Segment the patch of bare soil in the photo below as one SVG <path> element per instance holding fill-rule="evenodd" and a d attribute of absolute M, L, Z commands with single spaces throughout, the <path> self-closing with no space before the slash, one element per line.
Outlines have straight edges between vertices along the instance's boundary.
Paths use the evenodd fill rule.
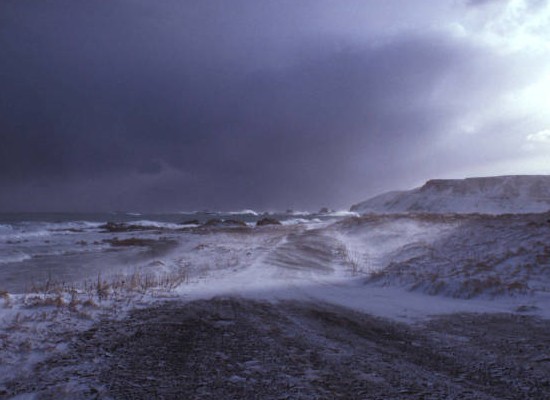
<path fill-rule="evenodd" d="M 413 326 L 389 321 L 330 305 L 293 302 L 271 303 L 230 298 L 219 299 L 186 303 L 172 302 L 137 311 L 124 321 L 105 321 L 72 340 L 69 351 L 42 363 L 27 379 L 10 383 L 4 392 L 10 394 L 38 392 L 39 398 L 160 399 L 499 399 L 550 399 L 550 321 L 515 315 L 462 314 L 442 317 Z"/>

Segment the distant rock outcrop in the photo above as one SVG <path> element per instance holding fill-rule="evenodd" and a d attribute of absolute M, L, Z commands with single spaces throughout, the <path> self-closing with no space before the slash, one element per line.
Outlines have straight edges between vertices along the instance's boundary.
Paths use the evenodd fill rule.
<path fill-rule="evenodd" d="M 191 219 L 193 220 L 188 220 L 178 223 L 181 225 L 200 225 L 200 221 L 196 219 Z"/>
<path fill-rule="evenodd" d="M 267 218 L 263 218 L 257 221 L 256 226 L 275 225 L 281 225 L 281 222 L 276 219 L 265 217 Z"/>
<path fill-rule="evenodd" d="M 131 224 L 111 222 L 106 223 L 98 227 L 106 232 L 114 233 L 127 232 L 142 231 L 153 230 L 157 230 L 160 228 L 157 226 L 151 226 L 145 225 Z"/>
<path fill-rule="evenodd" d="M 226 219 L 227 220 L 217 219 L 210 219 L 202 226 L 211 227 L 236 227 L 240 226 L 245 227 L 247 226 L 246 223 L 240 220 Z"/>
<path fill-rule="evenodd" d="M 442 179 L 430 180 L 422 187 L 406 191 L 388 192 L 352 206 L 351 210 L 362 214 L 371 213 L 400 213 L 404 212 L 435 213 L 474 213 L 495 214 L 545 212 L 550 210 L 550 175 L 518 175 L 516 176 L 505 176 L 459 179 Z"/>

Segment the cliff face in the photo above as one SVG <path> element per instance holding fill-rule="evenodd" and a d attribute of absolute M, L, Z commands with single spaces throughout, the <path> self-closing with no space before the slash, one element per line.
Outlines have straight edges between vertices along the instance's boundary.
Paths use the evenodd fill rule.
<path fill-rule="evenodd" d="M 413 212 L 446 213 L 482 213 L 493 214 L 516 213 L 545 212 L 550 210 L 550 176 L 546 175 L 525 176 L 506 176 L 444 180 L 440 179 L 431 180 L 421 187 L 409 191 L 391 192 L 380 195 L 353 206 L 350 210 L 361 213 L 390 213 Z"/>

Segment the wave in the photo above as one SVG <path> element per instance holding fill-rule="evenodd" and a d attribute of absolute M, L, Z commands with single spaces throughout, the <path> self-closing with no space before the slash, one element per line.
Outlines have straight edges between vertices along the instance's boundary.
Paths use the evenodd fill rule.
<path fill-rule="evenodd" d="M 324 215 L 334 217 L 355 217 L 359 216 L 359 213 L 351 211 L 343 210 L 339 210 L 341 211 L 333 211 Z"/>
<path fill-rule="evenodd" d="M 0 224 L 0 235 L 13 232 L 14 227 L 8 224 Z"/>
<path fill-rule="evenodd" d="M 25 253 L 19 252 L 17 253 L 9 254 L 5 254 L 1 256 L 0 257 L 0 264 L 15 263 L 24 261 L 31 258 L 31 256 Z"/>
<path fill-rule="evenodd" d="M 258 216 L 261 214 L 251 209 L 243 209 L 245 210 L 237 211 L 233 211 L 225 213 L 221 213 L 223 214 L 232 215 L 249 215 Z"/>
<path fill-rule="evenodd" d="M 320 219 L 316 218 L 311 219 L 297 218 L 291 218 L 293 219 L 282 220 L 281 223 L 283 225 L 290 225 L 305 224 L 318 223 L 322 222 Z"/>
<path fill-rule="evenodd" d="M 64 229 L 91 229 L 98 228 L 103 224 L 102 222 L 80 221 L 71 221 L 69 222 L 48 223 L 47 226 L 51 229 L 59 230 Z"/>
<path fill-rule="evenodd" d="M 12 230 L 0 231 L 0 240 L 4 240 L 8 241 L 13 240 L 17 241 L 34 238 L 35 237 L 42 237 L 49 236 L 53 233 L 50 230 L 42 228 L 36 227 L 29 228 L 23 227 L 14 227 Z"/>
<path fill-rule="evenodd" d="M 307 211 L 292 211 L 287 213 L 288 215 L 299 216 L 308 216 L 313 214 Z"/>
<path fill-rule="evenodd" d="M 100 227 L 102 224 L 97 222 L 81 221 L 73 221 L 69 222 L 56 222 L 52 223 L 48 222 L 21 222 L 9 225 L 4 224 L 0 225 L 0 240 L 4 240 L 8 241 L 12 240 L 17 241 L 35 238 L 41 238 L 53 235 L 65 235 L 83 232 L 83 231 L 94 230 Z"/>
<path fill-rule="evenodd" d="M 176 223 L 165 222 L 161 222 L 148 220 L 140 220 L 138 221 L 134 221 L 128 222 L 129 225 L 133 225 L 147 227 L 152 227 L 166 229 L 177 229 L 181 228 L 181 225 Z"/>

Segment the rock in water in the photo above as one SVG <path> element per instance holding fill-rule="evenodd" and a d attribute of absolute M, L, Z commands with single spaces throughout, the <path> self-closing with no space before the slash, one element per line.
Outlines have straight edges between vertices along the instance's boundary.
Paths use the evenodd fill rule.
<path fill-rule="evenodd" d="M 263 218 L 257 221 L 256 226 L 277 225 L 281 225 L 281 222 L 276 219 L 267 217 L 265 218 Z"/>

